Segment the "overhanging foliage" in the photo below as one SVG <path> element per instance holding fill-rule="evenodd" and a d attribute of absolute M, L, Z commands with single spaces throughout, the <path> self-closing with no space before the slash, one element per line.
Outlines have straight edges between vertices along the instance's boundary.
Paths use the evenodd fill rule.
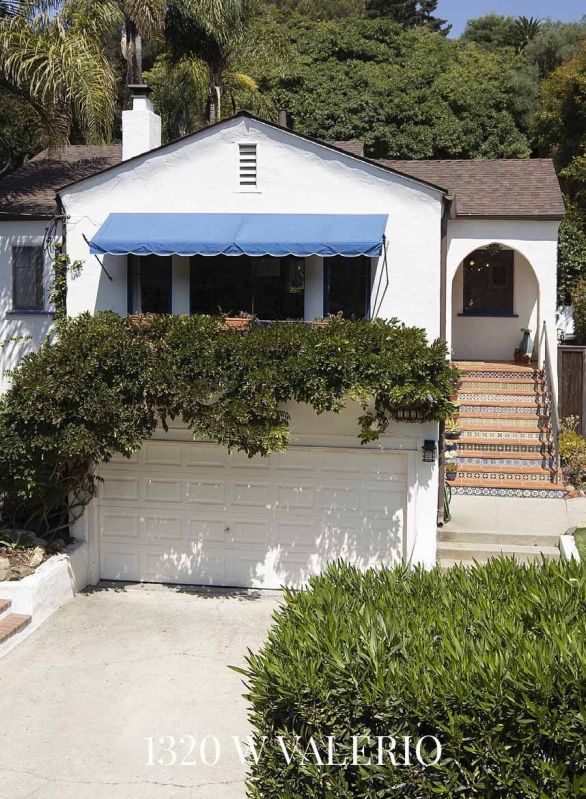
<path fill-rule="evenodd" d="M 250 456 L 265 455 L 288 446 L 288 416 L 282 405 L 291 401 L 310 404 L 317 413 L 341 410 L 349 396 L 361 402 L 360 436 L 363 443 L 376 439 L 399 409 L 416 409 L 423 420 L 442 420 L 451 414 L 456 372 L 446 361 L 446 348 L 442 342 L 427 343 L 424 331 L 394 322 L 350 322 L 335 318 L 327 326 L 318 328 L 300 323 L 277 323 L 267 328 L 253 326 L 247 334 L 222 329 L 220 319 L 202 316 L 147 316 L 140 325 L 105 311 L 94 316 L 87 314 L 58 323 L 56 336 L 24 360 L 13 376 L 13 385 L 0 402 L 0 494 L 3 498 L 4 524 L 25 526 L 46 532 L 66 523 L 64 508 L 67 498 L 77 506 L 83 505 L 93 493 L 92 464 L 108 461 L 116 452 L 128 456 L 170 418 L 182 418 L 194 436 L 246 452 Z"/>

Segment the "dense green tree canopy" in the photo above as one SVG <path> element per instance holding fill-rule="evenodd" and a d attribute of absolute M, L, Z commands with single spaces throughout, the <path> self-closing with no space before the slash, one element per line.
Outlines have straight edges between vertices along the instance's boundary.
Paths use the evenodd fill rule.
<path fill-rule="evenodd" d="M 428 158 L 526 157 L 530 152 L 528 140 L 515 122 L 517 65 L 515 54 L 485 52 L 473 45 L 449 40 L 425 31 L 404 31 L 398 24 L 381 20 L 353 20 L 343 23 L 300 24 L 291 33 L 291 48 L 296 57 L 291 59 L 285 72 L 264 75 L 260 80 L 269 86 L 278 106 L 289 109 L 293 126 L 304 133 L 327 139 L 361 138 L 367 142 L 370 154 L 377 157 Z"/>

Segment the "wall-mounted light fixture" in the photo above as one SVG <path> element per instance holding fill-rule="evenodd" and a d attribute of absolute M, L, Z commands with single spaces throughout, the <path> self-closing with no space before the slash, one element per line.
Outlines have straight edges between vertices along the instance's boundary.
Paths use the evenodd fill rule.
<path fill-rule="evenodd" d="M 437 442 L 434 440 L 425 440 L 422 448 L 423 454 L 423 462 L 434 463 L 436 459 L 437 447 Z"/>

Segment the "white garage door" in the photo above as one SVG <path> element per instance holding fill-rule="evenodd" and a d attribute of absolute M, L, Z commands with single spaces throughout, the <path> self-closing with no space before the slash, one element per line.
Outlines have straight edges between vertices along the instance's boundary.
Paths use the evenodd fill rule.
<path fill-rule="evenodd" d="M 101 579 L 268 588 L 302 585 L 310 575 L 321 571 L 329 561 L 342 557 L 364 568 L 401 561 L 406 512 L 407 466 L 405 454 L 378 451 L 297 447 L 267 459 L 246 457 L 213 445 L 171 441 L 149 441 L 132 460 L 118 459 L 102 467 L 98 499 L 99 553 Z"/>

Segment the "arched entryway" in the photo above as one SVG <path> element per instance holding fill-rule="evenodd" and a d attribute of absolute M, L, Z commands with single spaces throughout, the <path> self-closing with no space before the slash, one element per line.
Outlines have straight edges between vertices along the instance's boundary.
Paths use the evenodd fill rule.
<path fill-rule="evenodd" d="M 463 361 L 512 361 L 523 335 L 522 329 L 530 329 L 533 342 L 537 341 L 540 321 L 539 283 L 532 266 L 525 256 L 511 247 L 496 242 L 489 245 L 473 250 L 460 262 L 452 281 L 451 351 L 453 359 Z M 537 344 L 532 353 L 537 358 Z"/>

